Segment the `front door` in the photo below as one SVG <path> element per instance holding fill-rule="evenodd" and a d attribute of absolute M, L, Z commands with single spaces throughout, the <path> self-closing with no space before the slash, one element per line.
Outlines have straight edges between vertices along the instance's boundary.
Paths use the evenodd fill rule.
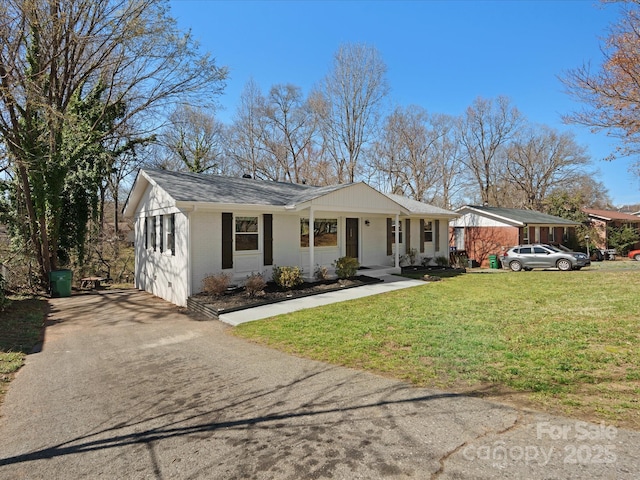
<path fill-rule="evenodd" d="M 358 234 L 359 218 L 346 218 L 346 256 L 349 257 L 358 259 L 359 245 Z"/>

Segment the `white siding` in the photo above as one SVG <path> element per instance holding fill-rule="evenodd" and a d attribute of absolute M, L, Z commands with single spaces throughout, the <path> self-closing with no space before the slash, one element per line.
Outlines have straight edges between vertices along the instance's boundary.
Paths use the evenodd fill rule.
<path fill-rule="evenodd" d="M 294 215 L 273 215 L 273 263 L 277 266 L 300 266 L 300 217 L 298 213 Z M 269 266 L 269 279 L 271 274 L 271 269 Z"/>
<path fill-rule="evenodd" d="M 332 210 L 337 209 L 343 212 L 350 210 L 358 211 L 360 216 L 364 212 L 378 213 L 383 212 L 388 213 L 400 211 L 401 207 L 384 195 L 364 184 L 356 184 L 348 188 L 343 188 L 319 198 L 313 200 L 313 206 Z"/>
<path fill-rule="evenodd" d="M 451 221 L 451 227 L 497 227 L 514 226 L 512 224 L 489 218 L 473 213 L 466 213 L 460 217 Z"/>
<path fill-rule="evenodd" d="M 366 226 L 364 221 L 361 222 L 360 246 L 361 256 L 360 263 L 365 266 L 370 265 L 379 265 L 394 266 L 394 257 L 386 255 L 387 235 L 387 217 L 375 216 L 365 216 L 364 219 L 369 220 L 370 225 Z"/>
<path fill-rule="evenodd" d="M 202 280 L 208 275 L 222 272 L 221 254 L 222 250 L 222 238 L 221 233 L 222 217 L 221 212 L 197 212 L 190 212 L 190 226 L 191 240 L 190 245 L 192 258 L 191 263 L 192 294 L 197 293 L 202 291 Z"/>
<path fill-rule="evenodd" d="M 185 306 L 188 293 L 187 273 L 188 267 L 188 237 L 187 216 L 175 208 L 169 207 L 161 210 L 155 209 L 148 209 L 149 204 L 141 204 L 141 208 L 137 212 L 135 224 L 135 286 L 177 305 Z M 148 217 L 156 218 L 160 215 L 164 215 L 163 219 L 166 223 L 163 229 L 163 235 L 166 239 L 168 232 L 166 226 L 167 218 L 171 213 L 175 214 L 175 254 L 166 248 L 164 252 L 160 252 L 159 227 L 157 231 L 157 247 L 155 252 L 150 241 L 145 248 L 144 223 Z"/>

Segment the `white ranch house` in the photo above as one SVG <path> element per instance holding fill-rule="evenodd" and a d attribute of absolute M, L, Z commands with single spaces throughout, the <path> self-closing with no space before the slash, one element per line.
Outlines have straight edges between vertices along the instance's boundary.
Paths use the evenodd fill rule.
<path fill-rule="evenodd" d="M 417 264 L 425 257 L 449 256 L 448 222 L 459 215 L 454 212 L 395 195 L 381 193 L 363 182 L 323 187 L 241 178 L 145 169 L 139 171 L 123 210 L 125 216 L 135 220 L 135 286 L 180 306 L 185 306 L 188 297 L 201 291 L 203 278 L 214 273 L 227 272 L 232 274 L 236 283 L 241 283 L 251 273 L 263 273 L 269 280 L 273 266 L 300 266 L 307 278 L 312 278 L 315 269 L 320 265 L 332 270 L 332 263 L 343 255 L 357 258 L 362 266 L 399 272 L 402 256 L 414 248 Z"/>

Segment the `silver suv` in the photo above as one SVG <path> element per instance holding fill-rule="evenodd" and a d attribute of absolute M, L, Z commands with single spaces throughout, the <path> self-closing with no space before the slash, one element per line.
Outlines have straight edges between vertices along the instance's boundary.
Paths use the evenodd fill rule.
<path fill-rule="evenodd" d="M 586 254 L 579 252 L 568 252 L 560 250 L 550 245 L 544 244 L 534 244 L 532 245 L 520 245 L 509 248 L 501 257 L 501 260 L 503 268 L 509 268 L 514 271 L 519 271 L 523 270 L 528 271 L 534 268 L 557 268 L 562 271 L 577 270 L 592 264 Z"/>

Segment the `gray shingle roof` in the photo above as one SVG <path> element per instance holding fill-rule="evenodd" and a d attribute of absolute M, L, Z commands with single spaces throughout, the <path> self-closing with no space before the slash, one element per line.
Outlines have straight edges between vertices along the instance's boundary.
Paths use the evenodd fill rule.
<path fill-rule="evenodd" d="M 150 169 L 144 169 L 145 174 L 155 182 L 178 202 L 210 202 L 228 204 L 264 205 L 281 206 L 302 203 L 350 185 L 346 184 L 327 187 L 319 187 L 289 183 L 259 180 L 250 178 L 231 177 Z"/>
<path fill-rule="evenodd" d="M 397 194 L 385 193 L 384 195 L 386 196 L 414 214 L 437 215 L 449 217 L 457 217 L 458 213 L 444 209 L 425 203 L 414 200 Z"/>
<path fill-rule="evenodd" d="M 475 210 L 479 212 L 483 212 L 490 216 L 505 218 L 520 223 L 529 225 L 533 224 L 550 225 L 579 225 L 579 223 L 559 217 L 531 210 L 515 209 L 495 207 L 478 206 L 468 205 L 458 210 L 467 208 Z"/>

